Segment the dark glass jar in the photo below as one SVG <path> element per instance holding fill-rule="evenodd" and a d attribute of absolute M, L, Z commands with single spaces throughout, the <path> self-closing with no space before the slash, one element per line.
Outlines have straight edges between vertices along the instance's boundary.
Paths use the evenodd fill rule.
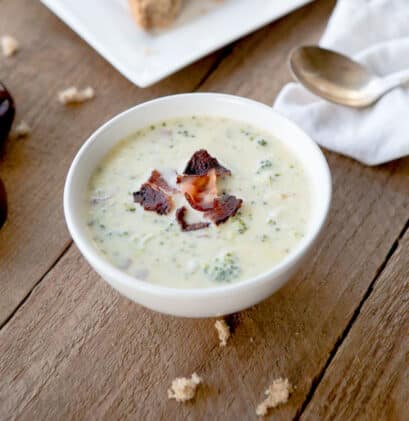
<path fill-rule="evenodd" d="M 11 95 L 5 86 L 0 82 L 0 148 L 3 148 L 6 140 L 8 136 L 14 119 L 15 113 L 15 108 L 13 99 Z"/>
<path fill-rule="evenodd" d="M 13 122 L 15 114 L 15 108 L 13 99 L 11 95 L 5 86 L 0 82 L 0 154 L 3 150 Z M 6 220 L 7 216 L 7 196 L 4 184 L 0 178 L 0 229 Z"/>
<path fill-rule="evenodd" d="M 0 230 L 7 218 L 7 197 L 5 188 L 4 184 L 0 178 Z"/>

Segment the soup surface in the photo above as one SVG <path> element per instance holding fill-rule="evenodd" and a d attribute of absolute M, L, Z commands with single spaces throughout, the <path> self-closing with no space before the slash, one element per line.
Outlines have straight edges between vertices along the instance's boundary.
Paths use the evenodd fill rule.
<path fill-rule="evenodd" d="M 151 283 L 180 288 L 210 287 L 248 279 L 268 271 L 291 252 L 308 230 L 310 207 L 310 186 L 302 165 L 281 142 L 270 134 L 235 120 L 202 116 L 192 116 L 163 122 L 145 128 L 119 142 L 102 161 L 91 177 L 86 200 L 86 215 L 90 236 L 99 252 L 114 265 L 135 277 Z M 192 208 L 181 193 L 171 195 L 174 205 L 168 214 L 162 215 L 152 211 L 146 211 L 140 203 L 135 203 L 133 194 L 148 180 L 152 171 L 157 169 L 172 188 L 178 189 L 176 174 L 182 174 L 191 156 L 200 149 L 205 149 L 225 167 L 231 171 L 231 175 L 217 178 L 217 189 L 220 194 L 227 193 L 242 199 L 242 205 L 235 215 L 218 225 L 211 223 L 208 227 L 195 231 L 184 232 L 176 220 L 176 210 L 185 205 L 187 223 L 207 221 L 203 213 Z"/>

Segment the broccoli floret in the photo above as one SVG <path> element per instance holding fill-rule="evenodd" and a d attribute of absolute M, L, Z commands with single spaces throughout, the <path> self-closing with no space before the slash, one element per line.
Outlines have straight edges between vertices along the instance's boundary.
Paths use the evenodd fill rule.
<path fill-rule="evenodd" d="M 131 204 L 126 203 L 125 205 L 124 203 L 125 211 L 130 212 L 135 212 L 136 210 L 135 206 L 134 206 Z"/>
<path fill-rule="evenodd" d="M 265 146 L 269 143 L 264 139 L 262 138 L 258 140 L 257 143 L 262 146 Z"/>
<path fill-rule="evenodd" d="M 237 232 L 240 234 L 244 234 L 248 229 L 248 227 L 244 220 L 239 216 L 237 215 L 238 216 L 234 217 L 234 221 L 236 224 L 237 228 Z"/>
<path fill-rule="evenodd" d="M 204 271 L 213 281 L 218 282 L 230 282 L 240 274 L 241 270 L 238 260 L 237 256 L 232 253 L 225 253 L 224 255 L 214 258 L 212 262 L 204 267 Z"/>
<path fill-rule="evenodd" d="M 261 160 L 259 163 L 257 172 L 258 174 L 265 170 L 269 169 L 273 167 L 273 164 L 271 160 L 265 159 L 267 160 Z"/>

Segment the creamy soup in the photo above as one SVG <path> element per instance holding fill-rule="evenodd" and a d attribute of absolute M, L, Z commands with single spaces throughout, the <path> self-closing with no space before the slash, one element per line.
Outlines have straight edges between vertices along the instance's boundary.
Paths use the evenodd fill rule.
<path fill-rule="evenodd" d="M 230 119 L 201 116 L 192 116 L 163 122 L 146 127 L 118 143 L 103 160 L 92 175 L 86 199 L 86 215 L 90 236 L 99 252 L 114 265 L 133 276 L 151 283 L 180 288 L 213 287 L 251 278 L 268 271 L 287 256 L 298 244 L 308 229 L 310 209 L 310 186 L 303 167 L 293 154 L 274 136 L 255 127 Z M 182 174 L 191 155 L 203 148 L 222 165 L 231 171 L 231 175 L 217 178 L 217 189 L 220 194 L 228 193 L 242 199 L 242 205 L 235 215 L 218 225 L 211 223 L 208 227 L 195 231 L 183 232 L 175 217 L 178 208 L 185 205 L 187 222 L 192 223 L 206 220 L 201 212 L 193 209 L 182 194 L 172 194 L 173 206 L 168 214 L 161 215 L 152 211 L 146 211 L 140 203 L 135 203 L 133 194 L 148 180 L 153 170 L 157 170 L 171 187 L 177 189 L 176 174 Z"/>

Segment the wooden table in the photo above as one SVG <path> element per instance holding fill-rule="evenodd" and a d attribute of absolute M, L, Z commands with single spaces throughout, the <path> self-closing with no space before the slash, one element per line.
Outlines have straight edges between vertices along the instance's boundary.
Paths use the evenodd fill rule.
<path fill-rule="evenodd" d="M 0 419 L 53 420 L 67 419 L 200 420 L 255 420 L 255 409 L 269 383 L 278 376 L 287 376 L 296 388 L 288 403 L 270 412 L 273 419 L 409 420 L 409 228 L 409 158 L 371 169 L 332 153 L 326 153 L 333 174 L 334 198 L 328 227 L 312 260 L 286 287 L 265 302 L 230 318 L 235 333 L 226 348 L 220 348 L 212 320 L 188 320 L 159 315 L 126 300 L 101 281 L 80 255 L 67 232 L 62 211 L 63 182 L 71 160 L 85 138 L 105 120 L 137 103 L 166 94 L 196 91 L 214 91 L 246 96 L 271 105 L 279 89 L 290 79 L 285 59 L 293 46 L 318 40 L 334 5 L 334 0 L 319 0 L 217 52 L 148 89 L 135 88 L 41 4 L 31 0 L 0 0 L 0 33 L 13 33 L 21 42 L 21 51 L 11 59 L 0 58 L 0 78 L 11 89 L 18 106 L 18 118 L 28 121 L 34 130 L 29 138 L 10 142 L 0 162 L 0 174 L 8 187 L 10 207 L 9 221 L 0 233 Z M 166 393 L 172 378 L 197 372 L 206 380 L 193 403 L 181 404 L 167 400 Z M 95 87 L 97 98 L 79 107 L 64 107 L 55 99 L 58 91 L 71 85 Z"/>

